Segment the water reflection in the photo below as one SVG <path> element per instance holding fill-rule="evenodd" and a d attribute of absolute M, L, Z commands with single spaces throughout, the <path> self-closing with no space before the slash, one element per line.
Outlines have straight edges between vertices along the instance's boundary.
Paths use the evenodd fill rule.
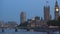
<path fill-rule="evenodd" d="M 3 31 L 2 33 L 0 28 L 0 34 L 47 34 L 47 32 L 37 32 L 27 31 L 24 29 L 18 29 L 18 32 L 15 32 L 15 29 L 5 29 L 4 33 Z M 56 31 L 52 34 L 60 34 L 58 33 L 60 32 Z"/>
<path fill-rule="evenodd" d="M 26 30 L 22 29 L 18 29 L 18 33 L 17 31 L 16 33 L 14 29 L 5 29 L 4 33 L 3 31 L 2 33 L 0 28 L 0 34 L 46 34 L 46 32 L 33 32 L 29 31 L 27 32 Z"/>

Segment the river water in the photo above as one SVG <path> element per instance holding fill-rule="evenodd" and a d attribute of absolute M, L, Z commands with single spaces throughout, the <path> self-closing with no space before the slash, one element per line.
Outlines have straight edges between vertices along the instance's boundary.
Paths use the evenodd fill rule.
<path fill-rule="evenodd" d="M 19 31 L 17 32 L 16 33 L 14 29 L 5 29 L 5 31 L 3 33 L 0 28 L 0 34 L 47 34 L 47 32 L 38 32 L 28 31 L 21 29 L 17 30 Z M 59 32 L 55 32 L 54 34 L 59 34 Z"/>

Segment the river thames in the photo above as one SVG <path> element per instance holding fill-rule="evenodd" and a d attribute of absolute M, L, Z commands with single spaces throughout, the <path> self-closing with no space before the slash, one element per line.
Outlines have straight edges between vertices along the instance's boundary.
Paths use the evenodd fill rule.
<path fill-rule="evenodd" d="M 3 32 L 2 33 L 0 29 L 0 34 L 46 34 L 46 32 L 32 32 L 28 31 L 28 32 L 25 30 L 20 30 L 19 28 L 18 32 L 14 32 L 16 31 L 14 29 L 10 29 L 10 30 L 7 29 Z"/>
<path fill-rule="evenodd" d="M 18 29 L 18 32 L 15 32 L 15 29 L 5 29 L 3 33 L 1 29 L 0 30 L 0 34 L 47 34 L 47 32 L 37 32 L 31 31 L 27 31 L 23 29 Z M 57 31 L 52 34 L 59 34 L 59 32 Z"/>

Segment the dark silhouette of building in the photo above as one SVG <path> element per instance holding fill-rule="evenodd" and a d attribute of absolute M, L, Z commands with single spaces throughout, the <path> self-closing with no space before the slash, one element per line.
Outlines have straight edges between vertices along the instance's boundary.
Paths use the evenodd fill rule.
<path fill-rule="evenodd" d="M 59 9 L 58 2 L 56 1 L 55 6 L 54 10 L 55 9 L 54 13 L 55 17 L 55 20 L 57 20 L 59 16 Z"/>
<path fill-rule="evenodd" d="M 44 20 L 46 21 L 50 20 L 50 6 L 44 6 Z"/>
<path fill-rule="evenodd" d="M 39 21 L 40 19 L 39 15 L 38 17 L 37 15 L 35 18 L 35 21 Z"/>
<path fill-rule="evenodd" d="M 25 23 L 26 21 L 26 13 L 25 12 L 21 12 L 20 17 L 20 21 L 21 23 Z"/>
<path fill-rule="evenodd" d="M 41 20 L 39 16 L 35 16 L 34 18 L 30 19 L 27 20 L 28 24 L 27 22 L 27 27 L 29 28 L 33 28 L 43 26 L 48 26 L 47 23 L 49 21 L 53 20 L 50 18 L 52 18 L 50 12 L 50 5 L 47 5 L 48 1 L 47 0 L 46 6 L 42 7 L 44 8 L 44 20 L 42 17 Z M 55 11 L 54 12 L 55 17 L 54 15 L 55 18 L 53 19 L 58 20 L 59 14 L 59 8 L 57 0 L 54 7 Z M 25 12 L 21 12 L 20 19 L 22 24 L 23 23 L 26 21 L 26 13 Z M 51 22 L 49 22 L 49 23 L 50 23 Z M 57 22 L 56 21 L 56 23 L 57 23 Z"/>

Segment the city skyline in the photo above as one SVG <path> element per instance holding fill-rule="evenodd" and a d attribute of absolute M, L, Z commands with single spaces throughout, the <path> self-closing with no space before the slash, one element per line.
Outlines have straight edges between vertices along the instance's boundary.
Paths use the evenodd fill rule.
<path fill-rule="evenodd" d="M 0 0 L 0 1 L 2 1 L 1 3 L 2 3 L 1 6 L 0 6 L 1 8 L 0 8 L 0 20 L 3 20 L 3 21 L 10 21 L 11 20 L 11 21 L 17 21 L 18 23 L 20 23 L 20 13 L 21 13 L 21 11 L 23 11 L 26 12 L 27 15 L 27 20 L 28 18 L 32 18 L 36 16 L 43 17 L 44 18 L 43 13 L 44 13 L 44 9 L 43 8 L 45 5 L 50 5 L 50 13 L 52 15 L 52 18 L 54 18 L 54 6 L 55 6 L 55 3 L 56 1 L 53 0 L 48 0 L 49 3 L 50 4 L 46 3 L 46 1 L 42 1 L 42 0 L 29 0 L 29 1 L 27 0 L 27 1 L 25 1 L 25 4 L 23 3 L 24 1 L 22 0 L 23 2 L 20 1 L 21 3 L 20 4 L 21 4 L 21 8 L 19 4 L 19 0 L 16 1 L 16 0 L 15 0 L 15 2 L 13 2 L 12 0 L 10 1 L 8 0 L 8 1 L 6 0 L 6 1 L 2 1 L 2 0 Z M 58 4 L 60 9 L 60 8 L 59 2 L 60 0 L 58 0 Z M 17 2 L 15 7 L 15 2 Z M 35 3 L 38 3 L 38 4 L 35 4 Z M 31 4 L 30 2 L 32 2 Z M 9 7 L 11 5 L 11 7 Z M 17 5 L 19 6 L 17 7 Z M 12 3 L 14 3 L 12 4 Z M 7 4 L 9 4 L 7 5 Z M 4 6 L 4 5 L 6 5 Z M 24 5 L 26 5 L 24 6 Z M 37 5 L 35 6 L 35 5 Z M 27 6 L 25 7 L 25 6 Z M 36 6 L 38 6 L 36 7 Z M 9 10 L 11 10 L 9 11 Z M 10 12 L 10 11 L 12 11 Z M 8 1 L 9 1 L 9 2 Z M 28 1 L 28 2 L 27 2 Z M 34 2 L 35 1 L 35 2 Z M 12 3 L 11 3 L 12 2 Z M 18 3 L 18 4 L 17 3 Z M 21 3 L 22 3 L 22 4 Z M 45 3 L 45 4 L 44 3 Z M 30 6 L 29 6 L 30 5 Z M 15 8 L 15 9 L 14 9 Z M 6 10 L 5 9 L 6 9 Z M 16 10 L 16 11 L 15 10 Z M 60 10 L 59 11 L 60 11 Z M 2 11 L 2 12 L 1 11 Z M 5 11 L 5 12 L 4 12 Z M 14 12 L 15 11 L 15 12 Z M 32 12 L 33 11 L 33 12 Z"/>

